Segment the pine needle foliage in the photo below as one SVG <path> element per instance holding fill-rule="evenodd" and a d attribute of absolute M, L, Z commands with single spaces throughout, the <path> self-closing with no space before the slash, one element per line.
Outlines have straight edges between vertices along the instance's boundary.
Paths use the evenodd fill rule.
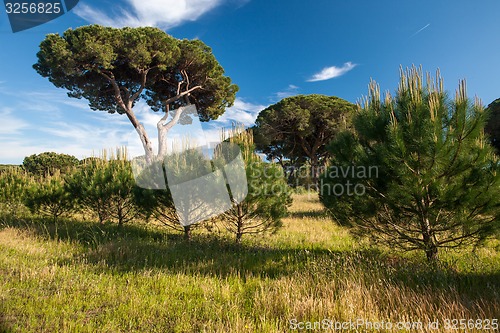
<path fill-rule="evenodd" d="M 371 236 L 374 240 L 399 249 L 424 251 L 429 261 L 436 261 L 439 248 L 456 248 L 483 240 L 499 228 L 500 220 L 500 164 L 484 135 L 485 111 L 478 98 L 473 102 L 467 97 L 465 81 L 461 81 L 453 99 L 449 98 L 444 88 L 443 80 L 438 70 L 434 79 L 428 73 L 425 79 L 421 68 L 414 67 L 402 71 L 398 89 L 394 97 L 388 93 L 381 99 L 379 86 L 374 82 L 370 83 L 368 96 L 358 103 L 358 111 L 353 121 L 354 129 L 350 132 L 343 132 L 329 147 L 333 156 L 330 168 L 322 178 L 321 199 L 340 223 L 350 225 L 354 233 Z M 349 185 L 357 184 L 359 190 L 357 194 L 341 195 L 334 190 Z M 362 171 L 374 167 L 378 171 L 370 175 Z M 338 170 L 351 170 L 358 170 L 339 175 Z"/>
<path fill-rule="evenodd" d="M 115 220 L 121 225 L 132 220 L 137 217 L 139 213 L 134 197 L 135 185 L 135 181 L 130 163 L 125 148 L 117 149 L 116 153 L 110 153 L 103 151 L 100 158 L 87 159 L 80 167 L 68 176 L 66 182 L 67 190 L 76 200 L 81 208 L 93 212 L 97 216 L 100 223 L 111 220 Z"/>
<path fill-rule="evenodd" d="M 261 159 L 255 152 L 255 148 L 252 130 L 246 130 L 242 127 L 234 126 L 228 131 L 222 131 L 222 140 L 230 143 L 239 145 L 245 165 L 248 188 L 248 193 L 245 199 L 240 202 L 233 200 L 233 204 L 231 209 L 223 214 L 221 218 L 227 230 L 235 235 L 236 242 L 240 242 L 244 234 L 257 234 L 269 231 L 275 231 L 282 225 L 281 220 L 287 213 L 287 208 L 292 204 L 291 193 L 286 181 L 282 167 L 274 163 L 265 163 Z"/>
<path fill-rule="evenodd" d="M 50 216 L 56 224 L 58 218 L 64 214 L 70 213 L 75 208 L 75 202 L 70 193 L 66 189 L 64 178 L 57 170 L 52 174 L 48 174 L 43 177 L 37 177 L 30 182 L 26 190 L 25 203 L 32 213 Z"/>
<path fill-rule="evenodd" d="M 26 190 L 32 180 L 30 176 L 22 168 L 10 166 L 0 172 L 0 213 L 10 214 L 15 216 L 22 209 L 26 195 Z"/>

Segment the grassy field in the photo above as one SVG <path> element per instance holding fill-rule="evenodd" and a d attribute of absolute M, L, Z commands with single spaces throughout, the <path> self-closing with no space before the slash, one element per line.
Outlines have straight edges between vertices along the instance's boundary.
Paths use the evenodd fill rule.
<path fill-rule="evenodd" d="M 367 242 L 351 239 L 346 229 L 336 226 L 324 213 L 317 199 L 310 194 L 295 195 L 290 217 L 284 219 L 284 227 L 273 235 L 245 237 L 240 246 L 222 232 L 195 232 L 192 242 L 185 242 L 180 235 L 158 227 L 127 225 L 120 229 L 115 225 L 99 225 L 91 222 L 61 221 L 56 228 L 48 221 L 28 219 L 14 220 L 3 218 L 0 229 L 0 332 L 272 332 L 323 331 L 314 322 L 331 319 L 320 323 L 332 332 L 496 332 L 492 329 L 447 329 L 452 319 L 472 319 L 486 326 L 486 319 L 500 318 L 500 245 L 493 241 L 486 247 L 460 253 L 441 253 L 441 266 L 430 268 L 421 254 L 396 254 L 382 248 L 370 247 Z M 334 330 L 333 322 L 350 322 L 361 324 L 356 329 Z M 307 321 L 316 326 L 317 330 L 306 330 Z M 438 327 L 428 327 L 428 323 L 437 321 Z"/>

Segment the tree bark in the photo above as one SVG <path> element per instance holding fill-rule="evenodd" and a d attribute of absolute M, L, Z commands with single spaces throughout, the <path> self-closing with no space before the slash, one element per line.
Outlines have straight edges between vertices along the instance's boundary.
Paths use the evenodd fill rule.
<path fill-rule="evenodd" d="M 135 128 L 139 136 L 145 152 L 145 155 L 147 164 L 151 164 L 154 158 L 154 156 L 152 144 L 143 125 L 140 122 L 136 128 Z"/>
<path fill-rule="evenodd" d="M 187 98 L 194 91 L 203 87 L 201 86 L 197 86 L 190 88 L 186 88 L 187 90 L 180 92 L 182 82 L 179 82 L 179 86 L 177 91 L 177 95 L 172 97 L 168 99 L 163 102 L 165 106 L 165 114 L 160 120 L 157 124 L 158 136 L 158 159 L 161 160 L 166 156 L 167 150 L 167 135 L 170 129 L 177 124 L 183 112 L 183 108 L 177 108 L 175 113 L 172 119 L 167 123 L 164 122 L 169 118 L 170 110 L 170 104 L 182 98 Z M 184 74 L 185 78 L 189 83 L 189 80 L 186 73 L 182 73 Z M 187 101 L 188 105 L 189 103 L 188 99 Z"/>
<path fill-rule="evenodd" d="M 141 76 L 141 85 L 137 91 L 131 96 L 127 89 L 122 97 L 122 91 L 120 87 L 117 83 L 113 73 L 98 72 L 111 83 L 115 94 L 115 100 L 118 106 L 123 109 L 125 113 L 137 132 L 139 136 L 145 151 L 146 161 L 149 165 L 152 161 L 154 156 L 151 142 L 143 125 L 139 122 L 132 109 L 132 106 L 135 100 L 137 100 L 145 88 L 147 77 L 149 70 L 144 70 L 140 72 Z"/>
<path fill-rule="evenodd" d="M 319 163 L 318 158 L 316 154 L 313 154 L 311 157 L 311 173 L 313 182 L 317 187 L 318 183 L 319 173 L 318 167 L 319 169 Z"/>
<path fill-rule="evenodd" d="M 425 217 L 424 217 L 422 221 L 422 232 L 424 247 L 424 251 L 425 251 L 428 262 L 434 262 L 437 260 L 438 256 L 438 248 L 434 241 L 430 224 L 429 218 Z"/>
<path fill-rule="evenodd" d="M 240 244 L 243 233 L 244 220 L 244 216 L 243 210 L 241 204 L 237 204 L 237 211 L 238 217 L 237 215 L 237 220 L 236 225 L 237 223 L 236 238 L 236 243 Z"/>
<path fill-rule="evenodd" d="M 129 90 L 126 90 L 123 97 L 121 87 L 117 83 L 113 73 L 100 72 L 100 74 L 108 80 L 112 84 L 114 91 L 117 105 L 124 110 L 128 118 L 134 127 L 138 134 L 142 143 L 144 149 L 147 164 L 151 164 L 154 159 L 153 147 L 151 142 L 143 125 L 139 122 L 132 109 L 133 104 L 139 97 L 145 88 L 149 69 L 140 72 L 141 76 L 141 85 L 137 91 L 131 96 Z M 177 124 L 182 113 L 182 109 L 178 109 L 172 120 L 165 124 L 163 124 L 167 119 L 169 115 L 169 105 L 174 102 L 182 98 L 187 98 L 192 92 L 203 87 L 198 85 L 189 89 L 189 79 L 186 72 L 183 72 L 184 81 L 179 82 L 178 90 L 176 95 L 164 101 L 166 108 L 165 116 L 157 123 L 159 144 L 158 151 L 158 158 L 163 159 L 167 152 L 166 139 L 168 131 Z M 187 82 L 186 91 L 180 92 L 181 86 L 183 82 Z"/>
<path fill-rule="evenodd" d="M 241 241 L 243 233 L 242 228 L 243 222 L 239 220 L 238 219 L 237 226 L 236 239 L 236 243 L 241 243 Z"/>
<path fill-rule="evenodd" d="M 186 241 L 190 241 L 191 239 L 191 226 L 189 225 L 183 227 L 184 231 L 184 238 Z"/>
<path fill-rule="evenodd" d="M 158 136 L 158 159 L 161 160 L 166 156 L 167 152 L 167 135 L 170 129 L 177 124 L 182 114 L 183 108 L 178 108 L 175 113 L 172 119 L 168 123 L 164 124 L 169 115 L 169 108 L 167 104 L 166 108 L 166 112 L 164 116 L 160 120 L 157 124 Z"/>
<path fill-rule="evenodd" d="M 425 251 L 428 262 L 436 262 L 438 258 L 438 249 L 433 243 L 430 247 L 426 248 L 426 250 Z"/>

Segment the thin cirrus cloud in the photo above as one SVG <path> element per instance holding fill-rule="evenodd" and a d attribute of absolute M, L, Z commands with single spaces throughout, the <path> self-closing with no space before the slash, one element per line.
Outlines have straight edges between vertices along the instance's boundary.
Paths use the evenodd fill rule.
<path fill-rule="evenodd" d="M 306 81 L 310 82 L 323 81 L 342 76 L 356 67 L 356 65 L 351 62 L 347 62 L 342 66 L 341 67 L 333 66 L 324 68 L 319 72 L 315 74 L 310 78 Z"/>
<path fill-rule="evenodd" d="M 250 126 L 254 124 L 257 117 L 260 111 L 266 108 L 268 106 L 247 102 L 240 98 L 236 98 L 233 106 L 227 109 L 225 113 L 213 122 L 216 126 L 227 126 L 232 123 L 236 123 L 241 124 L 245 126 Z"/>
<path fill-rule="evenodd" d="M 112 15 L 108 14 L 110 7 L 106 10 L 99 9 L 85 4 L 81 4 L 74 9 L 74 13 L 89 22 L 108 26 L 119 27 L 157 26 L 166 29 L 172 28 L 181 24 L 187 21 L 194 21 L 204 14 L 212 10 L 221 4 L 225 0 L 126 0 L 127 7 L 115 7 Z"/>
<path fill-rule="evenodd" d="M 0 117 L 2 121 L 0 124 L 0 137 L 7 135 L 11 135 L 18 134 L 30 125 L 24 120 L 13 115 L 13 110 L 10 108 L 4 107 L 0 109 Z"/>
<path fill-rule="evenodd" d="M 273 100 L 277 98 L 279 100 L 296 95 L 297 94 L 299 89 L 301 89 L 297 86 L 292 84 L 289 84 L 287 88 L 281 91 L 276 92 L 273 97 Z"/>
<path fill-rule="evenodd" d="M 429 23 L 427 24 L 414 33 L 411 37 L 413 37 L 417 35 L 426 29 L 432 24 Z"/>

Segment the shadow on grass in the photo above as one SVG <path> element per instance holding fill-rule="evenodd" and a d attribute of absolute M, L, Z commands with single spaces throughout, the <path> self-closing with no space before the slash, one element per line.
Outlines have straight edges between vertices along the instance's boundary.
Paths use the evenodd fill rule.
<path fill-rule="evenodd" d="M 0 307 L 0 333 L 9 333 L 13 332 L 11 328 L 10 328 L 8 324 L 7 319 L 4 314 L 1 305 Z"/>
<path fill-rule="evenodd" d="M 312 211 L 307 211 L 289 212 L 288 215 L 289 218 L 299 219 L 306 218 L 328 218 L 329 216 L 326 210 L 316 210 Z"/>
<path fill-rule="evenodd" d="M 156 228 L 145 225 L 124 225 L 120 227 L 115 224 L 101 224 L 71 220 L 60 221 L 56 226 L 51 220 L 30 218 L 26 220 L 5 221 L 2 225 L 25 230 L 45 239 L 75 242 L 85 247 L 81 258 L 61 259 L 60 264 L 71 264 L 83 259 L 87 263 L 96 265 L 101 269 L 109 269 L 117 271 L 129 271 L 158 268 L 171 271 L 224 277 L 235 274 L 243 277 L 247 275 L 273 278 L 294 274 L 301 270 L 308 270 L 312 260 L 326 260 L 334 253 L 325 249 L 275 248 L 261 244 L 256 245 L 244 242 L 239 245 L 231 238 L 204 233 L 195 233 L 190 241 L 186 241 L 181 233 L 175 233 L 169 229 Z M 339 252 L 335 254 L 339 259 L 348 258 L 351 254 Z M 377 253 L 370 254 L 375 258 Z"/>
<path fill-rule="evenodd" d="M 0 319 L 0 333 L 9 333 L 14 332 L 11 329 L 6 326 L 5 327 Z"/>
<path fill-rule="evenodd" d="M 318 277 L 318 284 L 327 279 L 332 280 L 364 275 L 365 281 L 375 282 L 380 281 L 424 292 L 430 290 L 443 291 L 455 290 L 461 295 L 466 296 L 471 307 L 478 302 L 492 302 L 498 306 L 500 285 L 500 271 L 462 273 L 445 264 L 430 267 L 423 259 L 404 259 L 399 256 L 389 255 L 375 248 L 371 248 L 347 251 L 333 251 L 323 248 L 280 248 L 247 242 L 238 245 L 231 239 L 204 234 L 195 234 L 191 241 L 184 240 L 181 234 L 168 233 L 161 230 L 138 225 L 126 225 L 119 227 L 115 224 L 101 224 L 68 220 L 58 223 L 57 227 L 52 223 L 42 219 L 30 219 L 32 220 L 3 222 L 3 226 L 27 230 L 47 239 L 56 239 L 83 244 L 83 252 L 76 254 L 72 259 L 60 259 L 58 265 L 92 264 L 97 271 L 128 272 L 155 269 L 178 273 L 220 277 L 237 276 L 244 280 L 248 277 L 262 277 L 271 279 L 299 274 L 309 274 L 313 279 Z"/>
<path fill-rule="evenodd" d="M 12 331 L 11 329 L 6 326 L 3 326 L 2 322 L 0 320 L 0 333 L 11 333 Z"/>

